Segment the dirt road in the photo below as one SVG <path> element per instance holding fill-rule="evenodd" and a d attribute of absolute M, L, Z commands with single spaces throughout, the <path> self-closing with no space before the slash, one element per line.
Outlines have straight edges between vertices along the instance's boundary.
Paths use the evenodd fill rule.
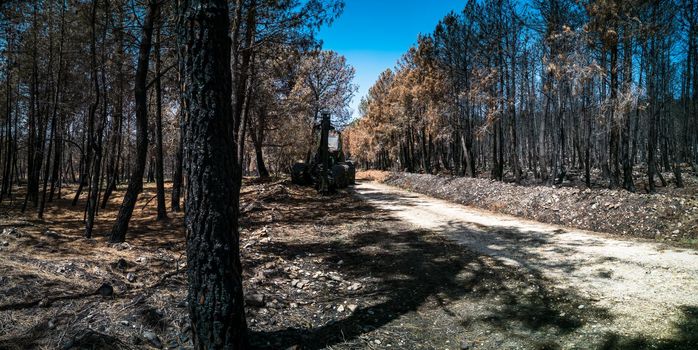
<path fill-rule="evenodd" d="M 658 243 L 614 238 L 608 235 L 553 226 L 483 211 L 417 194 L 374 182 L 361 182 L 355 189 L 358 196 L 379 208 L 391 211 L 393 216 L 418 228 L 438 232 L 461 244 L 467 249 L 492 258 L 524 273 L 539 274 L 552 281 L 555 288 L 570 291 L 583 297 L 577 308 L 581 311 L 593 309 L 606 315 L 607 322 L 585 324 L 581 332 L 593 333 L 610 332 L 637 339 L 683 339 L 676 348 L 690 347 L 696 336 L 684 333 L 696 332 L 698 301 L 698 255 L 696 251 L 673 248 Z M 578 345 L 569 347 L 585 347 Z"/>

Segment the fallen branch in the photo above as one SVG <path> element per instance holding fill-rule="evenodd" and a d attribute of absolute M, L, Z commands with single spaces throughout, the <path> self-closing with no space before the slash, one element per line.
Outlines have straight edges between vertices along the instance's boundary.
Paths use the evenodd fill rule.
<path fill-rule="evenodd" d="M 155 196 L 150 197 L 147 201 L 143 206 L 141 209 L 141 211 L 143 211 L 153 199 L 157 197 L 157 195 L 153 195 Z"/>
<path fill-rule="evenodd" d="M 40 299 L 28 302 L 24 302 L 13 304 L 0 305 L 0 311 L 19 310 L 36 306 L 43 307 L 48 307 L 53 303 L 57 301 L 75 299 L 96 295 L 100 294 L 99 290 L 94 292 L 89 292 L 67 295 L 60 296 L 56 297 L 47 297 Z"/>

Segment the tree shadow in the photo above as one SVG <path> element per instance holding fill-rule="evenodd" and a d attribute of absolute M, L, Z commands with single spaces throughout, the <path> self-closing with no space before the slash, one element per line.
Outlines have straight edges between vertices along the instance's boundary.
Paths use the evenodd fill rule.
<path fill-rule="evenodd" d="M 399 194 L 387 192 L 383 192 L 379 190 L 367 188 L 363 188 L 358 196 L 361 198 L 374 201 L 378 201 L 382 203 L 391 204 L 397 204 L 411 206 L 416 206 L 424 203 L 423 197 L 419 195 L 414 194 L 402 193 Z"/>
<path fill-rule="evenodd" d="M 493 328 L 505 329 L 516 323 L 531 332 L 543 329 L 552 336 L 572 332 L 590 321 L 611 318 L 605 309 L 591 307 L 581 311 L 576 308 L 577 303 L 590 301 L 572 291 L 563 292 L 551 287 L 552 283 L 535 270 L 514 269 L 483 254 L 464 252 L 464 247 L 424 231 L 404 230 L 399 232 L 369 231 L 354 235 L 352 239 L 322 243 L 287 244 L 278 243 L 266 249 L 266 253 L 290 259 L 299 254 L 308 253 L 327 261 L 344 260 L 342 272 L 348 280 L 372 281 L 359 292 L 352 292 L 339 289 L 334 291 L 336 299 L 364 298 L 375 300 L 373 304 L 359 308 L 345 318 L 329 321 L 318 327 L 310 328 L 300 326 L 274 331 L 252 331 L 254 347 L 261 349 L 276 349 L 301 344 L 304 349 L 318 349 L 355 340 L 364 334 L 384 326 L 406 314 L 415 312 L 427 302 L 435 301 L 445 312 L 455 314 L 447 307 L 450 303 L 462 298 L 473 300 L 502 299 L 501 305 L 492 307 L 487 317 L 475 318 L 464 317 L 460 323 L 464 329 L 475 321 Z M 536 286 L 534 293 L 521 293 L 521 284 Z"/>
<path fill-rule="evenodd" d="M 59 348 L 69 350 L 93 350 L 97 349 L 104 350 L 128 350 L 134 348 L 118 338 L 89 329 L 78 333 Z M 40 335 L 49 329 L 49 319 L 45 319 L 37 323 L 31 328 L 24 335 L 3 340 L 0 344 L 0 350 L 19 350 L 41 348 L 35 341 L 40 338 Z"/>
<path fill-rule="evenodd" d="M 698 307 L 694 306 L 685 306 L 681 308 L 683 316 L 681 321 L 675 324 L 675 334 L 671 337 L 667 339 L 654 339 L 642 336 L 629 336 L 612 333 L 606 335 L 603 344 L 600 349 L 607 350 L 633 350 L 648 349 L 671 350 L 693 350 L 698 348 Z"/>
<path fill-rule="evenodd" d="M 254 229 L 269 223 L 277 221 L 289 225 L 317 224 L 334 225 L 361 219 L 375 212 L 375 208 L 360 201 L 352 201 L 348 203 L 341 199 L 347 197 L 348 193 L 340 193 L 330 196 L 318 196 L 300 197 L 295 196 L 276 198 L 269 198 L 263 201 L 267 205 L 277 212 L 280 219 L 268 216 L 270 208 L 264 208 L 253 213 L 245 213 L 241 216 L 240 223 L 242 227 Z M 385 220 L 397 220 L 386 216 Z"/>
<path fill-rule="evenodd" d="M 294 323 L 288 328 L 277 327 L 251 328 L 253 343 L 257 349 L 274 349 L 300 345 L 305 349 L 316 349 L 342 345 L 354 347 L 375 329 L 391 329 L 395 320 L 408 322 L 404 315 L 423 312 L 425 307 L 437 310 L 459 320 L 460 334 L 472 334 L 472 329 L 494 331 L 493 336 L 518 338 L 518 345 L 525 348 L 554 349 L 565 347 L 566 342 L 583 334 L 593 348 L 629 349 L 638 344 L 665 349 L 695 348 L 695 312 L 689 312 L 685 323 L 676 326 L 681 334 L 671 341 L 655 339 L 634 339 L 611 334 L 607 335 L 601 330 L 588 334 L 587 327 L 612 323 L 613 317 L 608 308 L 599 306 L 598 300 L 573 286 L 563 287 L 547 273 L 568 274 L 588 265 L 617 260 L 611 256 L 600 255 L 596 262 L 577 255 L 580 248 L 603 248 L 605 242 L 592 238 L 558 244 L 557 235 L 567 233 L 562 229 L 539 230 L 528 227 L 518 227 L 505 220 L 497 223 L 481 225 L 459 221 L 444 222 L 433 230 L 441 233 L 436 235 L 427 231 L 403 229 L 393 232 L 387 224 L 378 229 L 357 227 L 355 233 L 334 240 L 322 238 L 319 242 L 278 242 L 262 247 L 261 252 L 272 262 L 277 256 L 287 261 L 306 254 L 325 262 L 345 261 L 339 271 L 349 280 L 368 281 L 360 291 L 330 290 L 318 295 L 332 295 L 330 308 L 338 303 L 354 300 L 368 301 L 349 314 L 328 312 L 320 306 L 318 313 L 329 317 Z M 332 224 L 356 225 L 363 215 L 397 221 L 389 209 L 363 208 L 359 216 L 351 212 L 351 207 L 343 208 L 330 203 L 329 210 L 337 210 L 350 215 L 331 217 Z M 362 198 L 402 206 L 418 206 L 420 198 L 369 191 Z M 289 224 L 310 222 L 318 218 L 317 213 L 305 213 L 283 222 Z M 468 314 L 457 303 L 479 303 L 480 312 Z M 562 258 L 553 259 L 542 251 L 551 251 Z M 311 200 L 304 202 L 309 205 L 329 205 Z M 599 278 L 611 278 L 601 270 Z M 288 316 L 295 311 L 280 311 Z M 309 301 L 321 304 L 323 299 Z M 505 339 L 498 344 L 510 344 Z M 300 317 L 314 318 L 307 314 Z M 306 215 L 314 218 L 307 221 Z"/>

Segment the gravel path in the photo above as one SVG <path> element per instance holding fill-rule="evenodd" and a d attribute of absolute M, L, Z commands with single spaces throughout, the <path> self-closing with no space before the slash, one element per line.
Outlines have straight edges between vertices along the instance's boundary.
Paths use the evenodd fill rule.
<path fill-rule="evenodd" d="M 685 309 L 698 307 L 698 251 L 672 248 L 660 243 L 613 238 L 606 234 L 564 228 L 475 209 L 374 182 L 362 182 L 355 187 L 356 194 L 376 207 L 392 211 L 394 216 L 416 227 L 442 233 L 475 252 L 492 257 L 513 267 L 536 272 L 558 283 L 560 288 L 569 288 L 593 301 L 594 305 L 579 305 L 580 309 L 592 307 L 605 310 L 615 319 L 611 327 L 619 333 L 664 338 L 676 334 L 676 324 L 681 324 Z"/>

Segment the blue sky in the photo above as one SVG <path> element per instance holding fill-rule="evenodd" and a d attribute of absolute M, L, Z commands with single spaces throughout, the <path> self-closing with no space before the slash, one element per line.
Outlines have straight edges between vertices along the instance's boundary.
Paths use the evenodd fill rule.
<path fill-rule="evenodd" d="M 368 91 L 383 70 L 394 67 L 397 61 L 417 39 L 419 33 L 427 34 L 432 32 L 439 20 L 452 10 L 459 11 L 465 6 L 466 0 L 347 0 L 343 14 L 329 27 L 322 28 L 318 36 L 324 43 L 323 48 L 336 51 L 346 57 L 348 61 L 356 70 L 355 82 L 358 86 L 358 91 L 352 102 L 355 117 L 357 117 L 359 101 Z"/>

